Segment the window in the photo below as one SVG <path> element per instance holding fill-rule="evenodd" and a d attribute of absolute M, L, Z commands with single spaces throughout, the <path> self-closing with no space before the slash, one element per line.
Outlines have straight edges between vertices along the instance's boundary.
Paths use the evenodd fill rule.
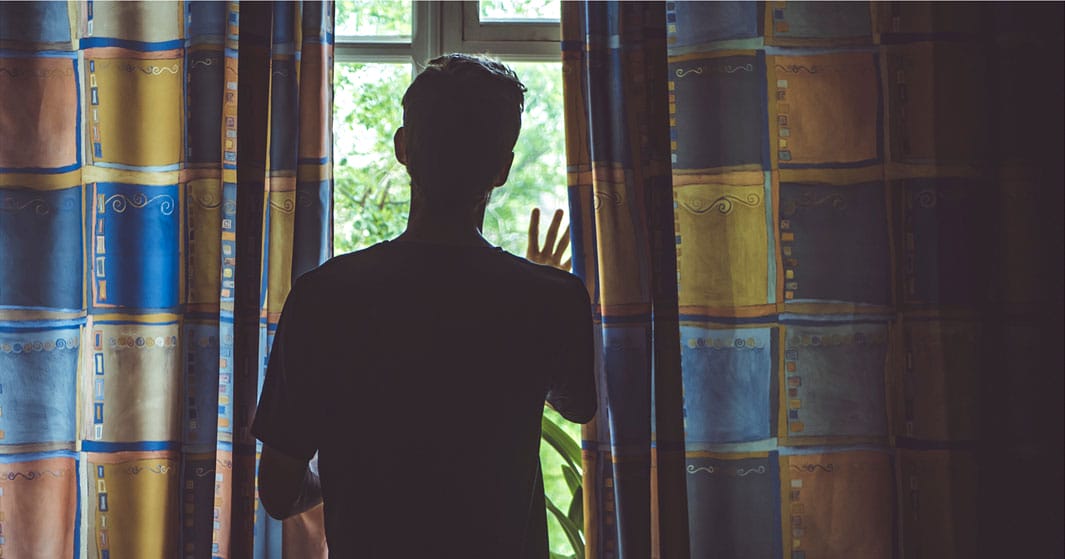
<path fill-rule="evenodd" d="M 509 64 L 529 89 L 513 166 L 506 186 L 495 190 L 486 213 L 484 236 L 513 254 L 524 256 L 529 210 L 540 206 L 548 219 L 555 208 L 567 209 L 559 16 L 559 0 L 493 0 L 481 2 L 398 2 L 394 0 L 337 0 L 336 5 L 336 61 L 334 73 L 334 150 L 335 162 L 334 217 L 334 252 L 338 254 L 357 250 L 398 235 L 405 226 L 409 205 L 409 177 L 393 155 L 392 136 L 401 123 L 400 98 L 422 63 L 445 52 L 487 53 Z M 573 493 L 562 472 L 563 459 L 546 442 L 540 446 L 547 497 L 564 512 L 568 510 Z M 551 549 L 567 557 L 573 552 L 564 532 L 552 514 L 547 514 Z M 548 408 L 544 414 L 579 443 L 580 428 L 567 422 Z M 470 534 L 471 547 L 477 543 L 477 534 Z M 468 426 L 473 437 L 478 426 Z"/>

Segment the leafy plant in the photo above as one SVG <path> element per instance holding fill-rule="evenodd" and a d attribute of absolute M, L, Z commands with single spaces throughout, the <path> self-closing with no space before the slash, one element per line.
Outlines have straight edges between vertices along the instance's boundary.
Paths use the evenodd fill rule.
<path fill-rule="evenodd" d="M 581 449 L 579 443 L 549 417 L 546 413 L 542 420 L 542 441 L 550 447 L 565 461 L 560 467 L 563 477 L 571 495 L 570 504 L 565 512 L 549 496 L 545 495 L 546 508 L 560 525 L 573 553 L 566 555 L 552 550 L 552 559 L 584 559 L 584 529 Z"/>

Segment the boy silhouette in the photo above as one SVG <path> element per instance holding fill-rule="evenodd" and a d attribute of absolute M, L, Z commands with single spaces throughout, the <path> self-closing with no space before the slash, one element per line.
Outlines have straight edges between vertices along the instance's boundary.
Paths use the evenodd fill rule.
<path fill-rule="evenodd" d="M 510 68 L 484 57 L 452 54 L 432 60 L 405 92 L 403 124 L 394 135 L 395 155 L 411 176 L 411 207 L 406 231 L 395 239 L 333 259 L 299 278 L 292 287 L 279 323 L 252 432 L 263 444 L 258 483 L 261 502 L 272 518 L 286 518 L 324 502 L 326 538 L 332 558 L 548 558 L 544 494 L 538 454 L 544 399 L 570 421 L 588 422 L 596 411 L 590 302 L 582 281 L 560 269 L 569 231 L 555 247 L 561 212 L 556 212 L 543 249 L 537 245 L 539 213 L 533 210 L 528 261 L 489 244 L 479 233 L 491 191 L 506 183 L 521 122 L 525 88 Z M 317 451 L 320 476 L 308 466 Z"/>

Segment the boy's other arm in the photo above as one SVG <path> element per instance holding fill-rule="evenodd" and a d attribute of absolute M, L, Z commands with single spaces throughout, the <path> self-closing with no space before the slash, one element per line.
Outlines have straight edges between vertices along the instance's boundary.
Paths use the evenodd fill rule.
<path fill-rule="evenodd" d="M 261 396 L 251 431 L 264 444 L 260 461 L 258 490 L 264 509 L 272 517 L 280 520 L 305 511 L 322 502 L 319 476 L 307 466 L 318 448 L 319 411 L 322 398 L 311 377 L 315 370 L 312 350 L 314 311 L 305 293 L 307 288 L 302 278 L 295 283 L 286 300 L 274 339 Z"/>
<path fill-rule="evenodd" d="M 313 508 L 322 502 L 322 495 L 319 477 L 309 466 L 308 461 L 292 457 L 264 443 L 259 467 L 259 496 L 265 510 L 273 518 L 282 520 Z"/>
<path fill-rule="evenodd" d="M 597 403 L 594 363 L 593 330 L 590 301 L 583 283 L 574 276 L 573 286 L 561 302 L 560 323 L 557 327 L 557 345 L 554 349 L 547 396 L 548 403 L 566 419 L 578 423 L 588 423 L 596 413 Z"/>

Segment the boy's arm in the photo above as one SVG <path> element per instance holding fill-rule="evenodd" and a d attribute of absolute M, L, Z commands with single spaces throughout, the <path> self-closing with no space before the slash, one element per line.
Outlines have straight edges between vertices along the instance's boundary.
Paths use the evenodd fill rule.
<path fill-rule="evenodd" d="M 309 345 L 313 335 L 310 331 L 313 314 L 303 293 L 306 287 L 299 279 L 288 296 L 276 331 L 261 395 L 251 433 L 264 443 L 260 461 L 258 490 L 264 509 L 273 518 L 282 519 L 308 510 L 321 502 L 321 490 L 317 473 L 307 466 L 318 449 L 318 423 L 316 415 L 322 395 L 316 392 L 311 374 L 316 370 L 309 358 L 313 353 Z"/>
<path fill-rule="evenodd" d="M 548 403 L 565 418 L 576 423 L 587 423 L 596 414 L 597 402 L 594 363 L 593 330 L 590 301 L 583 283 L 578 278 L 573 277 L 574 286 L 562 302 L 561 322 L 558 327 L 558 341 L 555 349 L 547 397 Z"/>
<path fill-rule="evenodd" d="M 323 501 L 319 477 L 306 461 L 292 457 L 264 443 L 260 461 L 258 486 L 260 499 L 266 512 L 273 518 L 281 520 L 309 510 Z"/>

